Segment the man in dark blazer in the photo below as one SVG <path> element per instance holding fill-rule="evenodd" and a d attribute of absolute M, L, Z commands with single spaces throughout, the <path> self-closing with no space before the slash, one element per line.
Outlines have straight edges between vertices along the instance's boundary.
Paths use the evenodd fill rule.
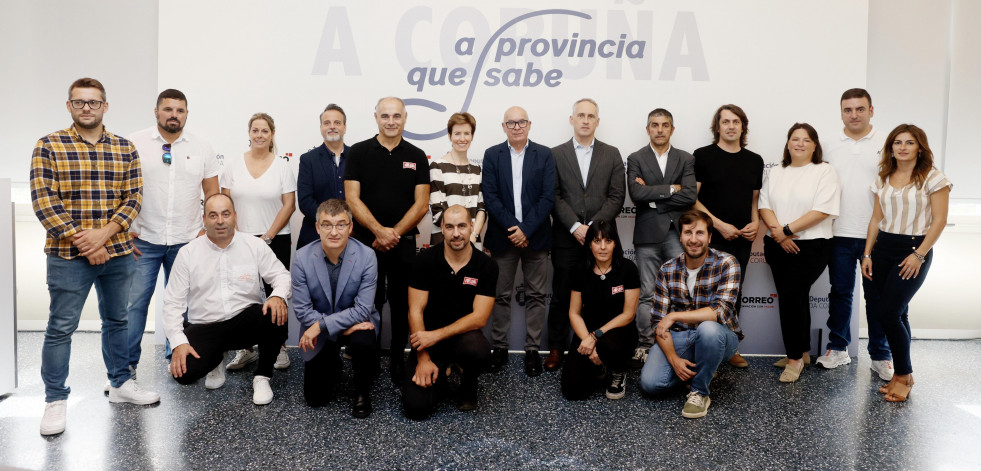
<path fill-rule="evenodd" d="M 552 235 L 549 225 L 549 215 L 555 199 L 555 165 L 550 149 L 528 140 L 531 123 L 525 110 L 519 107 L 512 107 L 506 111 L 502 125 L 508 141 L 485 150 L 483 161 L 483 187 L 485 206 L 491 221 L 487 228 L 485 244 L 499 268 L 495 308 L 491 318 L 492 355 L 490 368 L 492 372 L 499 372 L 508 361 L 511 297 L 516 269 L 520 260 L 524 277 L 526 322 L 525 357 L 525 372 L 530 376 L 538 376 L 543 371 L 539 352 L 546 314 L 545 301 L 547 278 L 548 252 L 552 245 Z"/>
<path fill-rule="evenodd" d="M 340 380 L 342 366 L 338 349 L 344 344 L 352 358 L 355 399 L 353 405 L 353 415 L 361 419 L 371 414 L 370 390 L 378 371 L 379 353 L 376 338 L 380 324 L 380 316 L 375 306 L 375 297 L 377 282 L 377 261 L 373 250 L 350 236 L 353 226 L 353 219 L 347 204 L 342 199 L 330 199 L 318 206 L 316 227 L 321 241 L 297 250 L 292 266 L 292 304 L 302 332 L 299 345 L 304 362 L 304 396 L 308 405 L 315 407 L 326 405 L 332 396 L 334 387 Z"/>
<path fill-rule="evenodd" d="M 569 121 L 574 130 L 574 138 L 552 149 L 557 175 L 555 202 L 552 212 L 553 248 L 551 253 L 553 269 L 552 295 L 548 319 L 548 341 L 550 352 L 544 363 L 545 370 L 552 371 L 559 369 L 564 351 L 568 348 L 569 330 L 569 304 L 571 275 L 584 264 L 583 246 L 588 244 L 584 239 L 589 223 L 600 220 L 613 221 L 622 209 L 626 190 L 624 164 L 618 149 L 595 139 L 595 134 L 600 118 L 596 102 L 588 97 L 575 102 Z"/>
<path fill-rule="evenodd" d="M 303 219 L 296 247 L 301 248 L 319 238 L 315 225 L 317 218 L 316 210 L 322 202 L 332 198 L 344 199 L 344 174 L 348 152 L 350 147 L 344 144 L 344 136 L 346 132 L 346 115 L 342 108 L 331 102 L 320 115 L 320 129 L 324 140 L 322 144 L 300 156 L 299 169 L 297 180 L 297 196 Z"/>
<path fill-rule="evenodd" d="M 696 200 L 697 194 L 693 155 L 670 146 L 670 138 L 674 131 L 673 118 L 669 111 L 659 108 L 649 112 L 646 129 L 651 143 L 628 156 L 627 185 L 630 197 L 636 206 L 636 217 L 633 236 L 635 256 L 641 279 L 641 294 L 636 320 L 640 334 L 632 363 L 635 368 L 642 366 L 650 349 L 655 345 L 654 333 L 651 323 L 651 303 L 656 277 L 663 263 L 680 255 L 683 249 L 680 243 L 678 220 L 682 213 L 690 209 Z"/>

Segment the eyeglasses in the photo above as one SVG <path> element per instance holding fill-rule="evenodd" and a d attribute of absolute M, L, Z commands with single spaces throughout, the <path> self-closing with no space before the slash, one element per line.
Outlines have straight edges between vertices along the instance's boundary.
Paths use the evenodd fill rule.
<path fill-rule="evenodd" d="M 81 100 L 69 100 L 73 108 L 78 109 L 83 109 L 85 105 L 89 105 L 90 109 L 95 110 L 100 109 L 105 102 L 97 100 L 87 100 L 89 101 Z"/>
<path fill-rule="evenodd" d="M 164 152 L 162 156 L 162 162 L 168 165 L 172 164 L 171 144 L 167 143 L 162 145 L 162 149 Z"/>
<path fill-rule="evenodd" d="M 503 124 L 509 129 L 513 129 L 516 127 L 522 128 L 526 128 L 531 121 L 523 119 L 518 121 L 507 121 Z"/>
<path fill-rule="evenodd" d="M 336 228 L 340 232 L 345 231 L 350 225 L 350 223 L 344 223 L 332 224 L 325 222 L 319 224 L 320 228 L 326 232 L 330 232 Z"/>

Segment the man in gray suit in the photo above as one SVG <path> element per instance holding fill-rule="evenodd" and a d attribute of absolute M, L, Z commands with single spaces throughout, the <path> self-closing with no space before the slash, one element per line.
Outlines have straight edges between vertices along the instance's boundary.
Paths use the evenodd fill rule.
<path fill-rule="evenodd" d="M 587 97 L 575 102 L 569 121 L 574 130 L 574 138 L 552 149 L 557 175 L 554 207 L 552 211 L 553 247 L 552 251 L 553 279 L 553 290 L 548 319 L 548 341 L 550 352 L 544 363 L 545 370 L 552 371 L 559 369 L 563 353 L 568 346 L 569 332 L 569 302 L 571 277 L 584 263 L 583 247 L 588 226 L 594 221 L 605 220 L 612 221 L 621 210 L 625 196 L 625 182 L 623 161 L 618 149 L 595 139 L 595 133 L 600 121 L 597 102 Z"/>
<path fill-rule="evenodd" d="M 673 118 L 670 112 L 660 107 L 648 113 L 646 130 L 650 138 L 650 145 L 644 147 L 628 156 L 627 182 L 629 194 L 637 209 L 633 237 L 637 264 L 641 279 L 641 295 L 636 318 L 640 335 L 631 365 L 638 369 L 646 359 L 648 350 L 655 344 L 654 334 L 651 323 L 651 303 L 656 277 L 663 263 L 680 255 L 683 250 L 680 241 L 678 222 L 680 215 L 695 203 L 697 195 L 693 156 L 689 153 L 670 146 L 670 138 L 674 131 Z"/>

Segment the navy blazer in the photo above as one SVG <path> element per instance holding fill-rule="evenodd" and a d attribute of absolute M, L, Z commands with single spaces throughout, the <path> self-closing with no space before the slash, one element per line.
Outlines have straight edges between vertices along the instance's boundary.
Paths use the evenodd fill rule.
<path fill-rule="evenodd" d="M 332 198 L 345 199 L 344 188 L 344 175 L 346 160 L 350 147 L 345 144 L 340 160 L 340 164 L 335 166 L 330 152 L 322 142 L 319 146 L 301 155 L 297 180 L 297 197 L 299 209 L 304 216 L 297 242 L 297 247 L 301 248 L 313 241 L 320 240 L 315 228 L 316 220 L 316 210 L 321 203 Z"/>
<path fill-rule="evenodd" d="M 301 327 L 301 334 L 314 324 L 324 320 L 327 327 L 326 331 L 322 331 L 313 350 L 300 353 L 304 360 L 309 361 L 319 352 L 326 341 L 336 341 L 343 331 L 353 325 L 367 321 L 372 322 L 375 327 L 374 332 L 377 337 L 381 323 L 380 316 L 375 307 L 375 298 L 377 279 L 377 262 L 373 249 L 364 245 L 353 238 L 349 238 L 343 257 L 343 262 L 337 283 L 337 298 L 332 293 L 325 254 L 321 243 L 314 243 L 297 250 L 292 261 L 291 275 L 292 296 L 291 303 L 296 317 Z"/>
<path fill-rule="evenodd" d="M 554 204 L 556 176 L 555 164 L 550 149 L 529 140 L 523 160 L 522 175 L 521 200 L 523 219 L 520 223 L 515 216 L 511 157 L 507 142 L 490 147 L 485 151 L 482 166 L 482 188 L 485 206 L 490 220 L 487 229 L 484 245 L 490 251 L 500 251 L 514 246 L 508 239 L 508 227 L 518 226 L 529 240 L 529 248 L 533 250 L 549 250 L 552 245 L 552 238 L 549 215 Z"/>

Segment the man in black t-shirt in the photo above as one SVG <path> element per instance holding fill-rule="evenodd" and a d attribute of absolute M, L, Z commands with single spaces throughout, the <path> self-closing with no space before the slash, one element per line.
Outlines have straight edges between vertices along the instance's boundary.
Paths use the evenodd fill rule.
<path fill-rule="evenodd" d="M 741 306 L 741 290 L 754 241 L 759 228 L 758 203 L 759 191 L 762 185 L 764 163 L 761 156 L 745 148 L 748 125 L 748 118 L 742 109 L 736 105 L 726 103 L 717 110 L 712 120 L 713 144 L 694 151 L 698 198 L 693 207 L 707 213 L 712 219 L 714 228 L 710 247 L 733 255 L 737 260 L 744 275 L 740 282 L 740 295 L 737 299 L 735 308 L 737 316 Z M 737 352 L 729 361 L 731 365 L 741 368 L 748 368 L 748 362 Z"/>
<path fill-rule="evenodd" d="M 380 99 L 374 113 L 379 132 L 373 137 L 352 146 L 345 171 L 345 198 L 356 220 L 353 235 L 357 240 L 374 248 L 378 263 L 378 287 L 375 299 L 376 307 L 381 314 L 386 297 L 389 303 L 392 331 L 390 351 L 390 374 L 396 386 L 404 375 L 404 348 L 408 332 L 407 315 L 408 307 L 407 292 L 409 271 L 415 255 L 415 236 L 418 232 L 417 225 L 427 212 L 430 192 L 428 159 L 424 152 L 402 138 L 402 131 L 407 117 L 403 101 L 393 96 Z"/>
<path fill-rule="evenodd" d="M 431 414 L 436 404 L 436 387 L 445 386 L 449 365 L 454 364 L 463 369 L 457 407 L 462 412 L 476 409 L 478 376 L 487 367 L 490 345 L 480 329 L 485 326 L 494 306 L 498 269 L 496 263 L 470 243 L 472 223 L 466 208 L 455 204 L 444 212 L 441 230 L 445 241 L 420 253 L 413 266 L 409 290 L 409 325 L 411 332 L 410 341 L 413 351 L 410 355 L 403 388 L 403 403 L 405 416 L 417 420 L 423 420 Z"/>

